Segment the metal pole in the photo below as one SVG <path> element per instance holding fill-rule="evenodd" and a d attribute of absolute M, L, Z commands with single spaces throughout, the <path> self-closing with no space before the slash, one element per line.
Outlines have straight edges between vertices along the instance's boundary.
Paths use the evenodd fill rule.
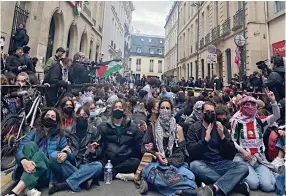
<path fill-rule="evenodd" d="M 197 6 L 198 12 L 197 10 L 198 16 L 198 20 L 197 25 L 198 23 L 197 28 L 197 44 L 196 48 L 197 54 L 197 67 L 196 68 L 198 69 L 199 67 L 199 18 L 200 20 L 199 13 L 200 3 L 198 2 Z M 198 76 L 196 73 L 196 78 L 197 76 L 196 80 L 198 80 Z M 198 71 L 197 69 L 196 72 L 198 72 Z"/>
<path fill-rule="evenodd" d="M 245 45 L 241 47 L 241 68 L 240 73 L 241 71 L 241 78 L 244 75 L 246 75 L 246 42 Z M 245 39 L 246 33 L 246 24 L 245 9 L 245 1 L 241 2 L 243 3 L 243 36 Z"/>

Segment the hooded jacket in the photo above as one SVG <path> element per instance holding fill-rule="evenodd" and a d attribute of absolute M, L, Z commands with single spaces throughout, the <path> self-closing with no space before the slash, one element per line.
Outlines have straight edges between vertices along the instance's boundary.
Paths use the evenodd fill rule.
<path fill-rule="evenodd" d="M 122 129 L 120 134 L 118 134 L 114 125 L 112 121 L 112 116 L 107 121 L 100 124 L 97 128 L 101 135 L 101 141 L 100 141 L 103 151 L 103 157 L 101 161 L 104 166 L 109 159 L 113 163 L 111 164 L 116 165 L 130 158 L 136 158 L 141 159 L 141 146 L 143 138 L 143 133 L 139 131 L 139 127 L 128 118 L 122 123 Z"/>
<path fill-rule="evenodd" d="M 285 68 L 284 66 L 281 66 L 274 68 L 272 72 L 269 74 L 268 78 L 264 83 L 266 87 L 267 87 L 274 92 L 275 95 L 277 100 L 279 101 L 281 99 L 285 97 Z"/>
<path fill-rule="evenodd" d="M 13 48 L 16 49 L 19 47 L 23 47 L 24 45 L 24 38 L 27 31 L 25 30 L 27 29 L 22 28 L 21 29 L 17 29 L 17 30 L 14 37 L 13 38 L 14 42 L 13 44 Z"/>

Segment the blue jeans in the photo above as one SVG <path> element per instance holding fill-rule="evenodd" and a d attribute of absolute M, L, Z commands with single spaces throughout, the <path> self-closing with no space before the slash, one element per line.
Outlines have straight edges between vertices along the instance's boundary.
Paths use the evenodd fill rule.
<path fill-rule="evenodd" d="M 276 145 L 276 147 L 283 151 L 285 154 L 285 137 L 280 137 L 277 142 Z"/>
<path fill-rule="evenodd" d="M 58 154 L 60 152 L 56 151 L 52 153 L 49 156 L 51 170 L 50 175 L 50 183 L 59 182 L 63 182 L 76 170 L 72 167 L 74 167 L 70 161 L 73 161 L 66 159 L 63 163 L 59 163 L 57 160 Z"/>
<path fill-rule="evenodd" d="M 275 190 L 275 177 L 272 171 L 267 167 L 257 162 L 252 166 L 249 162 L 244 160 L 242 156 L 239 154 L 237 154 L 234 160 L 235 161 L 243 162 L 247 164 L 249 169 L 249 174 L 245 179 L 248 184 L 250 189 L 253 190 L 257 190 L 259 187 L 261 191 L 267 192 L 271 192 Z"/>
<path fill-rule="evenodd" d="M 229 195 L 231 193 L 238 183 L 240 183 L 248 174 L 249 173 L 247 165 L 243 163 L 234 162 L 230 160 L 224 160 L 216 162 L 212 162 L 200 160 L 197 160 L 190 163 L 190 169 L 195 175 L 198 180 L 207 184 L 215 184 L 225 195 Z"/>
<path fill-rule="evenodd" d="M 276 186 L 276 194 L 278 195 L 282 195 L 280 196 L 284 195 L 286 190 L 285 189 L 285 172 L 283 172 L 283 173 L 279 175 L 276 179 L 275 188 Z"/>
<path fill-rule="evenodd" d="M 176 194 L 176 190 L 196 189 L 197 187 L 195 181 L 195 177 L 193 173 L 188 169 L 184 166 L 182 166 L 178 168 L 176 168 L 172 166 L 165 166 L 159 165 L 161 164 L 157 162 L 154 162 L 150 163 L 146 166 L 143 168 L 141 176 L 145 179 L 150 183 L 152 183 L 160 193 L 167 196 L 171 196 Z M 182 175 L 183 180 L 178 182 L 171 186 L 168 186 L 158 175 L 154 176 L 151 176 L 150 173 L 151 169 L 156 168 L 157 168 L 159 167 L 166 170 L 170 167 L 171 167 L 175 168 L 176 172 L 177 175 L 178 173 L 181 177 Z"/>
<path fill-rule="evenodd" d="M 102 171 L 103 165 L 99 162 L 96 161 L 94 162 L 83 164 L 81 164 L 78 169 L 74 166 L 73 165 L 74 172 L 66 181 L 74 192 L 78 192 L 81 190 L 79 186 L 84 182 L 88 180 L 96 177 L 100 175 Z"/>

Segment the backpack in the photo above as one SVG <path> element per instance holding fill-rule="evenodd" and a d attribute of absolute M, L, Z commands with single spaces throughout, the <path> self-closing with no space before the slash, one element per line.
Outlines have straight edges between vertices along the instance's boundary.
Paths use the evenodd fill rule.
<path fill-rule="evenodd" d="M 25 33 L 24 38 L 24 40 L 23 45 L 27 45 L 29 42 L 29 35 L 28 37 L 27 33 Z"/>

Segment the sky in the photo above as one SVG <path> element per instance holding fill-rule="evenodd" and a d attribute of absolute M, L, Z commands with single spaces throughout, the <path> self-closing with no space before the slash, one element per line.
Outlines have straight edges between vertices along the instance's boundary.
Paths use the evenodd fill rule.
<path fill-rule="evenodd" d="M 166 18 L 171 8 L 174 1 L 133 1 L 134 6 L 135 10 L 132 15 L 132 21 L 133 31 L 139 30 L 141 34 L 145 34 L 156 35 L 164 36 L 165 35 L 164 26 L 166 22 Z"/>

